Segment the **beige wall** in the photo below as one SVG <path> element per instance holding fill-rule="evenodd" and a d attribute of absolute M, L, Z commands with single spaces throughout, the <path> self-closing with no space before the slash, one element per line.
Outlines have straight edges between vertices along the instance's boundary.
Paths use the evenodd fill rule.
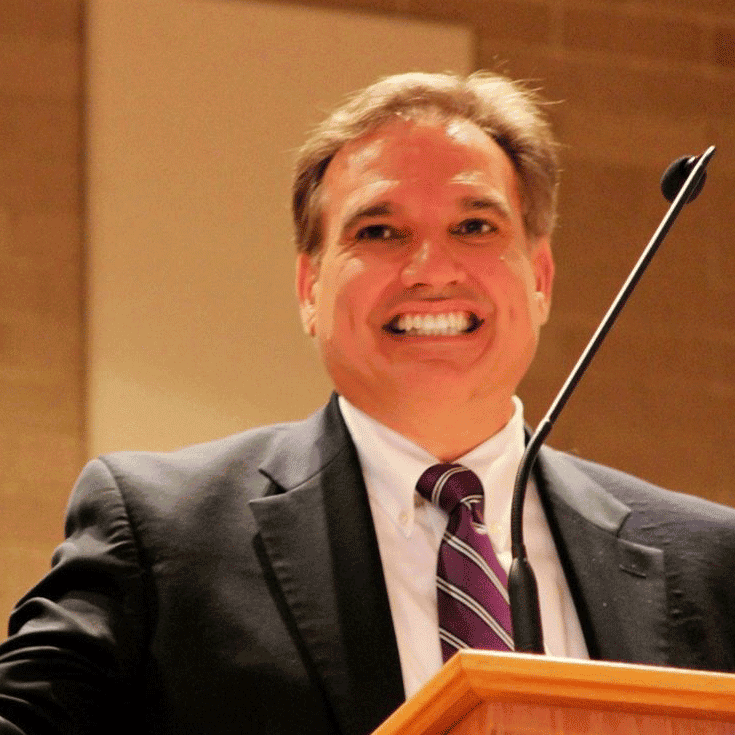
<path fill-rule="evenodd" d="M 470 24 L 480 35 L 479 66 L 503 66 L 510 74 L 537 80 L 551 98 L 563 101 L 551 110 L 565 147 L 561 221 L 555 245 L 559 266 L 554 316 L 543 338 L 542 353 L 522 392 L 532 420 L 537 421 L 665 209 L 656 189 L 659 173 L 669 160 L 713 142 L 719 145 L 705 194 L 686 210 L 550 439 L 551 444 L 624 468 L 651 480 L 735 505 L 735 461 L 729 444 L 735 428 L 735 308 L 735 253 L 731 243 L 735 184 L 735 11 L 731 0 L 508 0 L 337 0 L 303 4 L 366 9 L 415 18 Z M 60 537 L 60 517 L 70 486 L 84 459 L 84 321 L 82 179 L 82 0 L 0 0 L 0 557 L 2 610 L 46 567 L 49 552 Z"/>
<path fill-rule="evenodd" d="M 405 18 L 267 3 L 214 0 L 93 0 L 89 3 L 87 100 L 88 322 L 87 450 L 93 455 L 125 448 L 169 449 L 223 436 L 254 426 L 307 416 L 329 397 L 330 384 L 299 324 L 294 289 L 294 260 L 289 212 L 289 191 L 293 151 L 325 110 L 377 77 L 409 69 L 469 71 L 476 47 L 470 28 Z"/>

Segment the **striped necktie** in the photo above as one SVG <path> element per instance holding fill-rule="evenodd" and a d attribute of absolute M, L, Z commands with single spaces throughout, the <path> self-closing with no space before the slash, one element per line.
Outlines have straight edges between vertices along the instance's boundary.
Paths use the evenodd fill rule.
<path fill-rule="evenodd" d="M 458 649 L 513 650 L 512 630 L 507 590 L 507 577 L 494 552 L 483 521 L 484 499 L 482 484 L 474 472 L 458 464 L 437 464 L 425 471 L 417 483 L 417 490 L 425 498 L 441 508 L 450 516 L 439 551 L 437 570 L 437 596 L 440 639 L 443 659 L 445 663 Z"/>

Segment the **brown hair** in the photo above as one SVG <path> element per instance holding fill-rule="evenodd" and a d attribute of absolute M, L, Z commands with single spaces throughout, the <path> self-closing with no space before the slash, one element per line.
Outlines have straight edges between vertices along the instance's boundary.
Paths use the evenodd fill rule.
<path fill-rule="evenodd" d="M 528 234 L 537 237 L 549 234 L 553 228 L 556 215 L 556 197 L 559 175 L 557 144 L 536 93 L 503 76 L 486 72 L 478 72 L 466 77 L 449 74 L 408 73 L 387 77 L 353 95 L 316 128 L 300 150 L 295 164 L 292 205 L 297 251 L 317 254 L 321 246 L 321 181 L 330 162 L 343 145 L 370 132 L 394 116 L 412 119 L 428 113 L 437 113 L 443 117 L 469 120 L 488 134 L 508 155 L 518 174 L 524 210 L 524 223 Z"/>

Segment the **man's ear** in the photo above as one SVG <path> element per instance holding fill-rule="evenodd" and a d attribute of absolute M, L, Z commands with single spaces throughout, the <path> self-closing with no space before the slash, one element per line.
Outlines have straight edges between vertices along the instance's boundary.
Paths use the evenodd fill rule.
<path fill-rule="evenodd" d="M 318 289 L 318 280 L 319 272 L 318 263 L 309 255 L 305 253 L 300 253 L 297 258 L 296 267 L 296 289 L 300 307 L 300 316 L 305 333 L 314 338 L 316 331 L 316 300 Z"/>
<path fill-rule="evenodd" d="M 543 237 L 538 239 L 534 245 L 531 258 L 535 281 L 535 302 L 539 324 L 545 324 L 549 317 L 555 269 L 549 237 Z"/>

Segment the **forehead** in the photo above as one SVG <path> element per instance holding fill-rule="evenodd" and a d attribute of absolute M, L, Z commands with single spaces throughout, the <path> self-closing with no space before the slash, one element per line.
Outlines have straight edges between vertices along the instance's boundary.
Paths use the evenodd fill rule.
<path fill-rule="evenodd" d="M 516 200 L 516 183 L 514 167 L 502 148 L 489 136 L 476 125 L 466 120 L 411 120 L 397 119 L 382 125 L 373 131 L 346 144 L 339 150 L 330 163 L 324 177 L 325 205 L 344 203 L 345 198 L 359 198 L 363 200 L 380 196 L 403 184 L 420 184 L 423 190 L 455 184 L 481 188 L 488 187 L 501 191 L 509 199 Z"/>

